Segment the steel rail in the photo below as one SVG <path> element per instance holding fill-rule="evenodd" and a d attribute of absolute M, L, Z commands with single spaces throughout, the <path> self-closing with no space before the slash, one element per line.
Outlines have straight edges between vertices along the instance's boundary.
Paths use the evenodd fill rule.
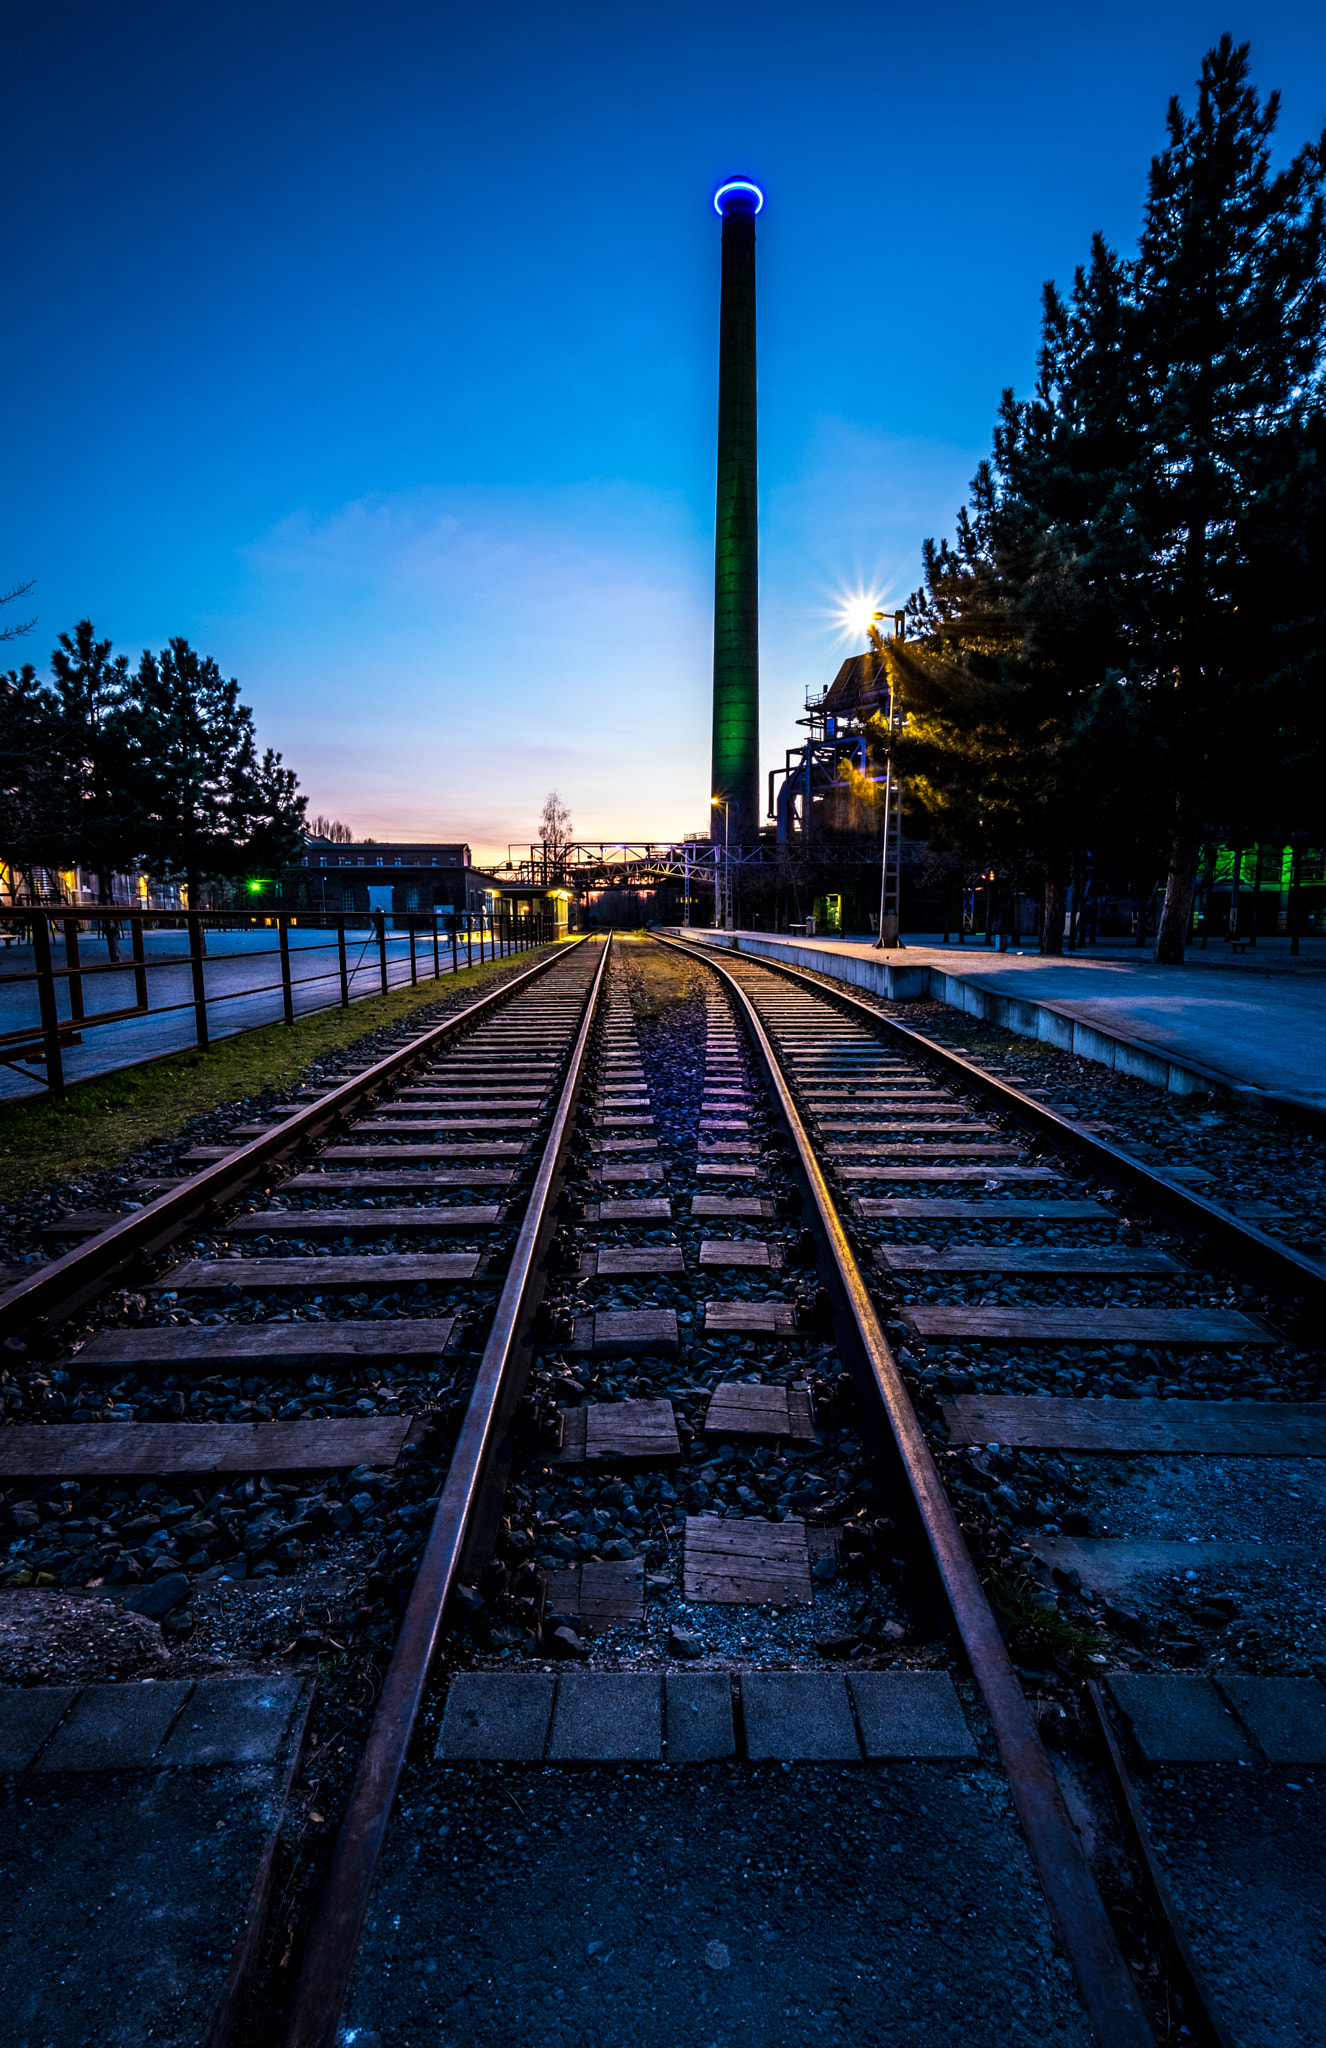
<path fill-rule="evenodd" d="M 711 965 L 733 992 L 772 1086 L 794 1145 L 891 1431 L 960 1640 L 985 1704 L 1024 1834 L 1096 2040 L 1105 2048 L 1155 2048 L 1155 2039 L 1048 1758 L 835 1203 L 770 1040 L 753 1003 L 734 975 L 707 950 L 660 938 L 659 942 Z"/>
<path fill-rule="evenodd" d="M 1146 1823 L 1096 1680 L 1087 1682 L 1084 1691 L 1104 1757 L 1105 1773 L 1115 1797 L 1124 1832 L 1151 1894 L 1151 1905 L 1162 1922 L 1170 1952 L 1170 1968 L 1184 1999 L 1184 2021 L 1199 2048 L 1237 2048 L 1219 2013 L 1149 1836 Z"/>
<path fill-rule="evenodd" d="M 805 970 L 761 957 L 738 955 L 744 963 L 791 980 L 906 1045 L 918 1056 L 936 1063 L 1063 1150 L 1086 1158 L 1096 1176 L 1126 1191 L 1140 1193 L 1154 1211 L 1192 1237 L 1216 1238 L 1236 1268 L 1280 1295 L 1309 1300 L 1326 1309 L 1326 1268 L 1060 1113 L 1038 1102 L 915 1029 L 881 1013 L 837 984 L 827 985 Z M 709 947 L 691 947 L 699 957 L 710 957 Z"/>
<path fill-rule="evenodd" d="M 610 933 L 595 976 L 558 1105 L 404 1617 L 357 1770 L 308 1938 L 283 2037 L 283 2048 L 334 2048 L 379 1860 L 449 1598 L 481 1487 L 514 1354 L 537 1306 L 536 1265 L 555 1222 L 553 1198 L 562 1177 L 588 1048 L 611 949 Z"/>
<path fill-rule="evenodd" d="M 588 941 L 580 938 L 570 947 L 551 954 L 328 1093 L 215 1164 L 206 1167 L 69 1252 L 0 1292 L 0 1336 L 15 1334 L 36 1322 L 49 1323 L 68 1316 L 101 1291 L 112 1275 L 134 1260 L 166 1247 L 190 1220 L 238 1194 L 264 1171 L 436 1049 L 450 1037 L 474 1025 Z"/>

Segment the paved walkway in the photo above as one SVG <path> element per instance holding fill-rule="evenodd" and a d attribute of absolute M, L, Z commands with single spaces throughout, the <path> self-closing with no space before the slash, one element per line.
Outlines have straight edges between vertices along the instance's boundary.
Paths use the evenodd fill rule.
<path fill-rule="evenodd" d="M 1202 1077 L 1326 1113 L 1326 941 L 1305 941 L 1305 955 L 1293 960 L 1284 941 L 1262 941 L 1255 953 L 1193 952 L 1181 969 L 1156 966 L 1145 953 L 1099 951 L 1056 958 L 909 938 L 902 952 L 878 953 L 869 938 L 814 939 L 749 932 L 738 935 L 742 951 L 793 954 L 796 962 L 894 996 L 930 996 L 985 1014 L 1023 1034 L 1052 1038 L 1084 1054 L 1179 1089 Z M 696 939 L 721 940 L 722 934 L 695 932 Z"/>
<path fill-rule="evenodd" d="M 68 1045 L 63 1056 L 67 1083 L 196 1045 L 191 970 L 183 931 L 162 931 L 147 934 L 148 988 L 153 1014 L 102 1026 L 87 1025 L 79 1045 Z M 204 967 L 209 1033 L 214 1041 L 283 1018 L 280 959 L 275 928 L 209 934 L 210 955 Z M 303 1014 L 339 1003 L 339 969 L 335 933 L 295 928 L 289 932 L 295 1013 Z M 0 1031 L 39 1030 L 36 983 L 5 984 L 7 978 L 33 971 L 32 948 L 0 949 Z M 369 929 L 347 931 L 347 957 L 351 1000 L 360 1000 L 380 992 L 381 978 L 375 935 Z M 83 984 L 88 1013 L 132 1006 L 136 990 L 131 965 L 118 972 L 89 975 Z M 22 1071 L 0 1065 L 0 1101 L 41 1092 L 45 1087 L 45 1065 L 25 1062 Z M 388 985 L 407 985 L 411 976 L 407 933 L 387 932 Z M 419 980 L 433 977 L 431 933 L 417 938 Z M 105 946 L 84 936 L 79 964 L 105 968 Z M 67 983 L 59 993 L 60 1017 L 70 1017 Z M 449 944 L 440 952 L 443 977 L 452 972 Z M 63 950 L 56 946 L 56 967 L 63 966 Z"/>

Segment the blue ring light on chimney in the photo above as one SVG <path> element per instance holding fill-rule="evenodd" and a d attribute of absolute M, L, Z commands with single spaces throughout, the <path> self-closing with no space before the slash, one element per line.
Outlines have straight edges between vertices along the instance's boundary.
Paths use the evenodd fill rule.
<path fill-rule="evenodd" d="M 721 217 L 729 207 L 735 211 L 750 211 L 754 216 L 763 208 L 764 196 L 760 188 L 750 180 L 742 178 L 734 178 L 722 185 L 715 194 L 713 203 L 716 211 Z"/>

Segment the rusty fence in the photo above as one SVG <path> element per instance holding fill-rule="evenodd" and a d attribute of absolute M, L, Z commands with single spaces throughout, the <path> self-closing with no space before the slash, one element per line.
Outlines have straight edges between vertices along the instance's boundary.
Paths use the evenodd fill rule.
<path fill-rule="evenodd" d="M 66 1086 L 65 1053 L 97 1028 L 192 1011 L 192 1043 L 205 1050 L 216 1036 L 229 1035 L 223 1005 L 279 994 L 284 1022 L 356 1000 L 541 946 L 557 935 L 552 920 L 540 915 L 415 912 L 333 916 L 55 906 L 0 911 L 0 1064 L 33 1080 L 44 1068 L 46 1092 L 61 1094 Z M 219 976 L 215 970 L 242 962 L 252 967 L 271 960 L 271 980 Z M 149 935 L 180 934 L 183 948 L 149 951 Z M 217 948 L 241 935 L 271 937 L 269 945 Z M 87 956 L 93 945 L 107 949 L 102 959 Z M 141 1051 L 106 1067 L 134 1064 Z"/>

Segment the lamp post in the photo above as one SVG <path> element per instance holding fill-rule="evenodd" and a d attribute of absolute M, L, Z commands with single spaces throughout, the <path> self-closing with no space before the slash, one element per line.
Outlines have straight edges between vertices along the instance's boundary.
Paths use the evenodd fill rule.
<path fill-rule="evenodd" d="M 724 818 L 724 854 L 722 870 L 722 890 L 724 930 L 733 930 L 733 920 L 730 883 L 729 802 L 724 796 L 714 796 L 711 800 L 711 806 L 721 807 Z"/>
<path fill-rule="evenodd" d="M 891 743 L 885 763 L 884 812 L 878 937 L 875 942 L 875 950 L 901 949 L 900 918 L 901 812 L 900 798 L 894 789 Z M 891 734 L 898 723 L 893 685 L 890 679 L 888 725 Z M 876 611 L 872 616 L 871 638 L 880 646 L 877 627 L 886 615 Z M 895 639 L 902 640 L 904 612 L 895 613 Z M 895 854 L 892 877 L 890 873 L 891 849 Z M 892 880 L 892 911 L 888 908 Z"/>

